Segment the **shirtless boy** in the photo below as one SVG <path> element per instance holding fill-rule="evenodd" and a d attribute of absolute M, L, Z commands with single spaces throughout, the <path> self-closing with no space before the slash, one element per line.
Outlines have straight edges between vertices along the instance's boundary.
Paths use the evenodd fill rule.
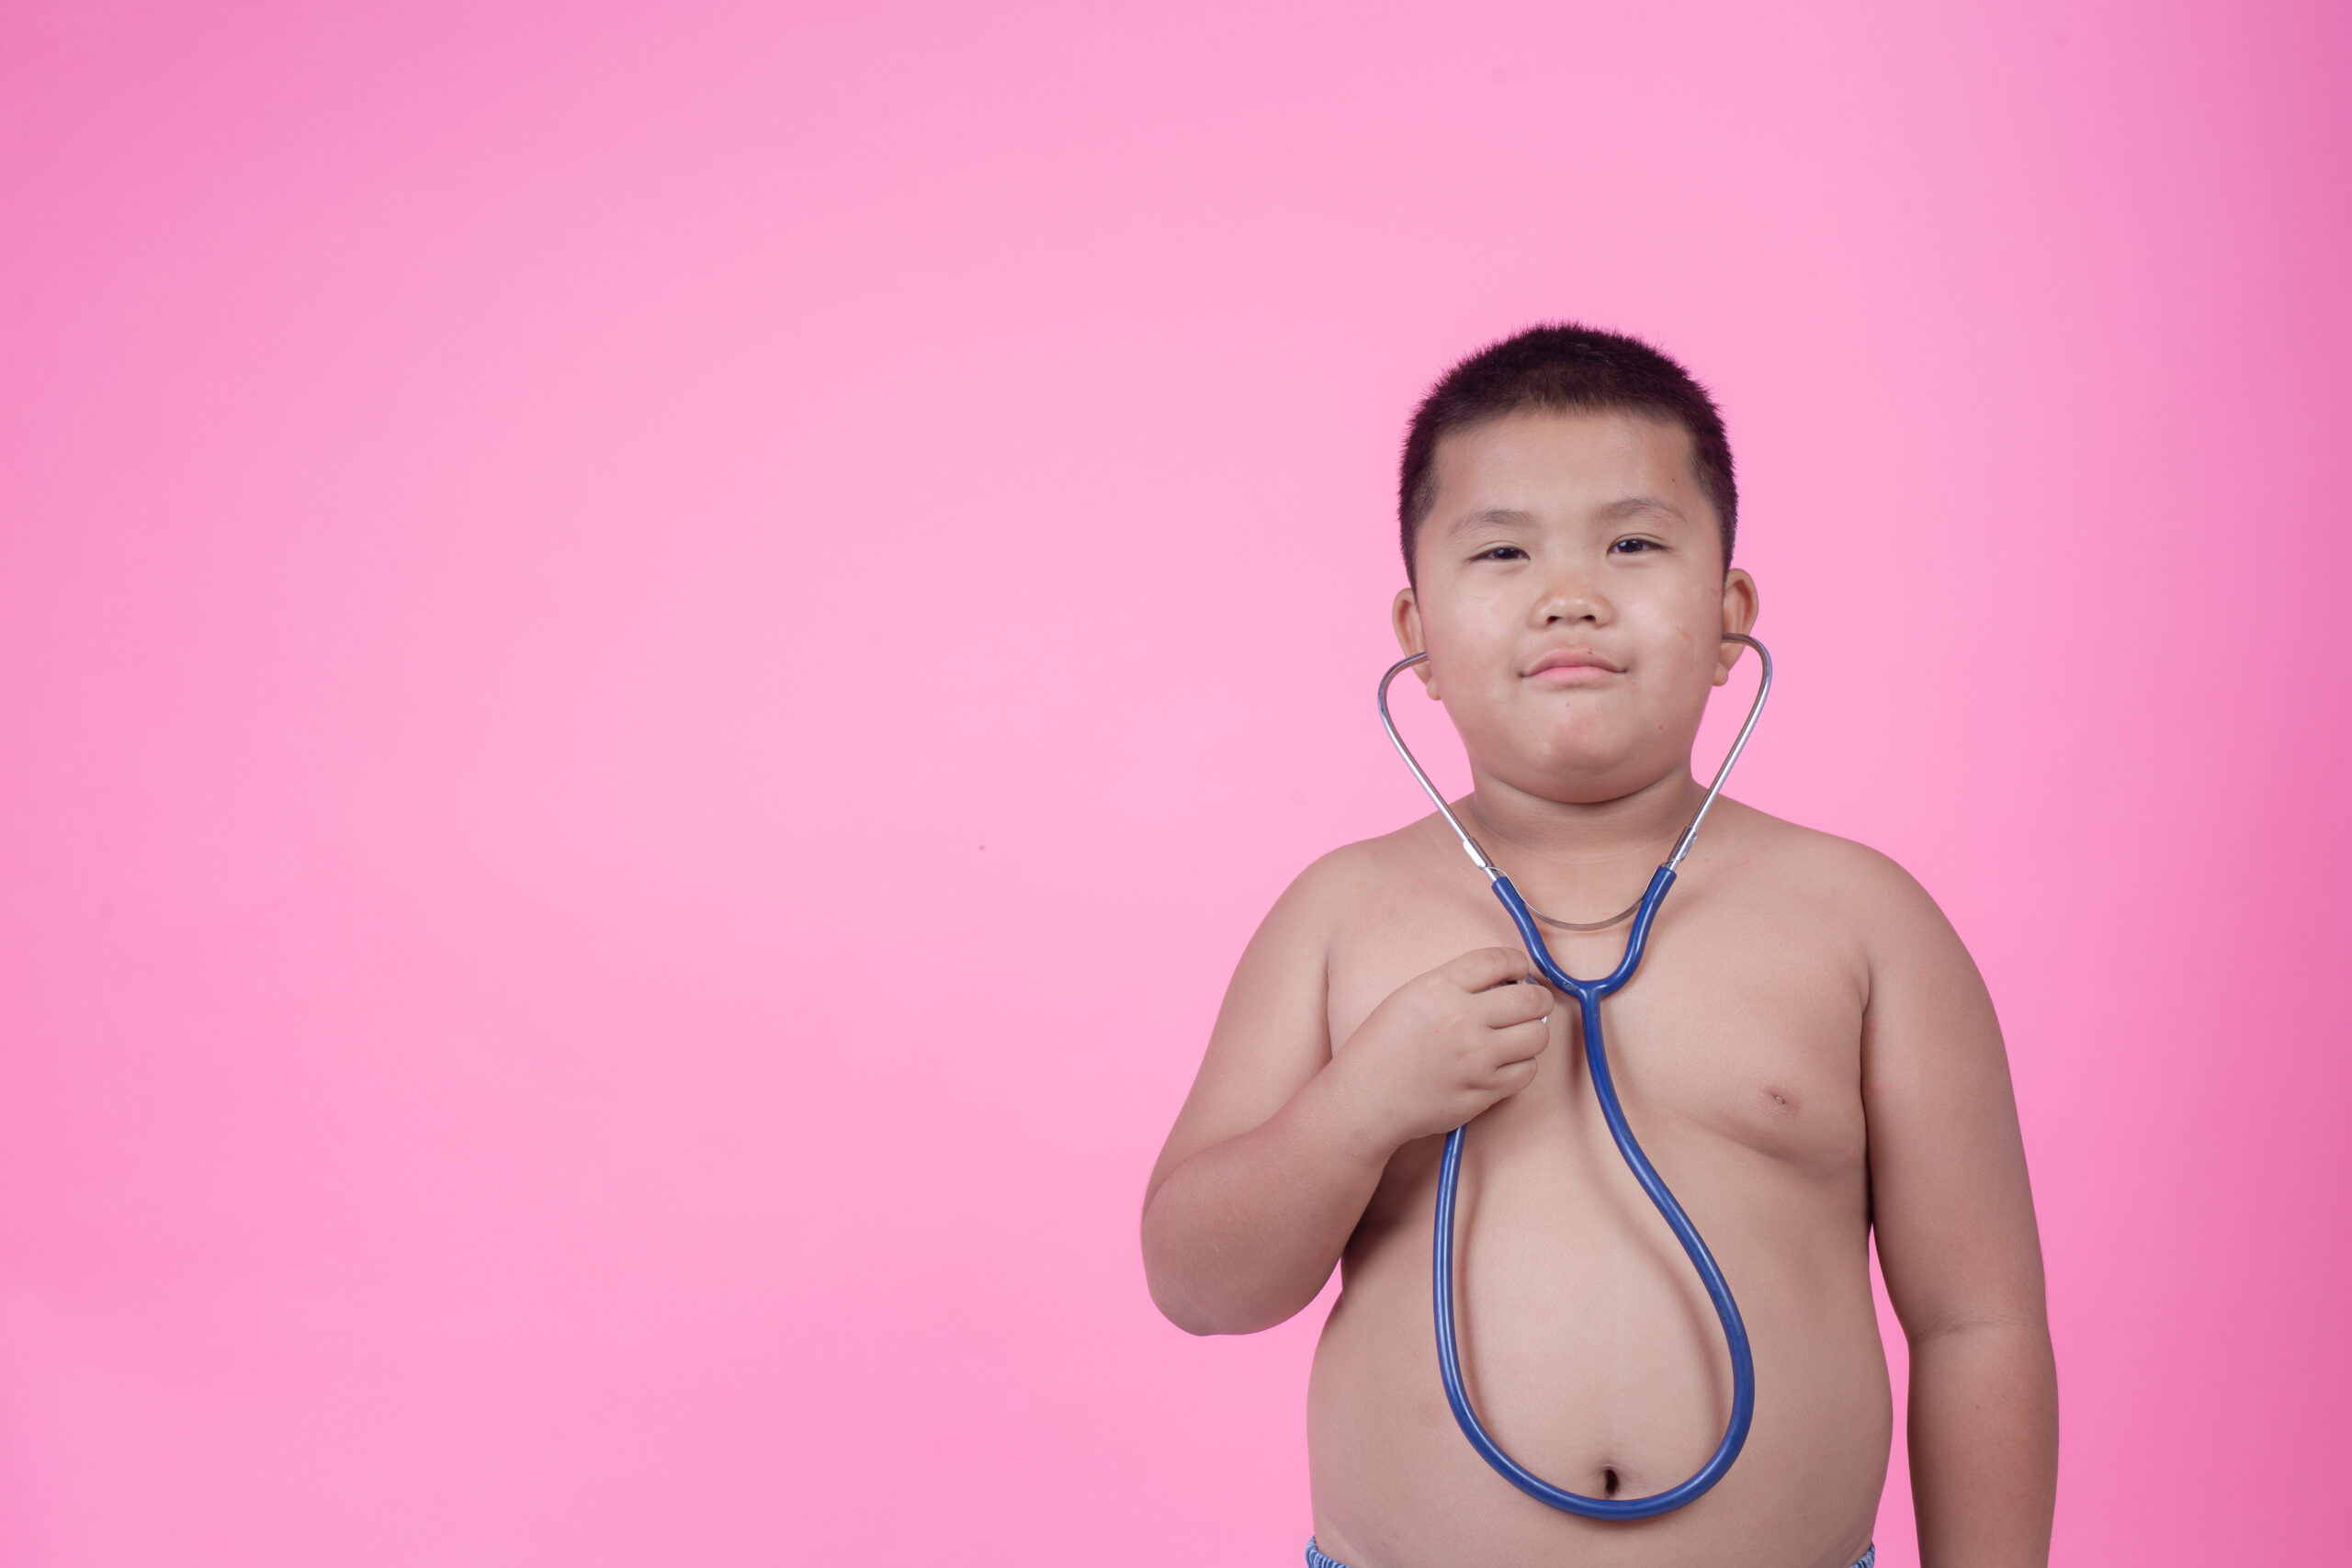
<path fill-rule="evenodd" d="M 1506 915 L 1439 818 L 1325 855 L 1287 889 L 1248 946 L 1146 1197 L 1142 1240 L 1154 1300 L 1194 1334 L 1257 1332 L 1298 1313 L 1343 1269 L 1310 1377 L 1313 1562 L 1360 1568 L 1844 1568 L 1865 1559 L 1890 1452 L 1892 1396 L 1868 1277 L 1871 1233 L 1910 1350 L 1909 1440 L 1919 1539 L 1926 1568 L 2046 1563 L 2055 1482 L 2055 1385 L 2036 1230 L 2003 1045 L 1986 990 L 1956 934 L 1915 881 L 1874 852 L 1724 800 L 1718 801 L 1665 904 L 1636 979 L 1604 1004 L 1621 1100 L 1648 1154 L 1709 1241 L 1738 1299 L 1754 1347 L 1758 1404 L 1750 1438 L 1726 1477 L 1689 1506 L 1640 1523 L 1596 1522 L 1547 1508 L 1491 1471 L 1459 1433 L 1440 1385 L 1429 1295 L 1433 1198 L 1442 1134 L 1470 1122 L 1456 1229 L 1464 1372 L 1476 1407 L 1505 1450 L 1554 1484 L 1595 1496 L 1643 1496 L 1679 1483 L 1712 1453 L 1730 1409 L 1730 1364 L 1699 1280 L 1613 1149 L 1586 1077 L 1574 1007 L 1537 982 Z M 1408 584 L 1394 601 L 1395 633 L 1464 741 L 1475 785 L 1454 809 L 1534 907 L 1566 922 L 1600 921 L 1638 895 L 1702 795 L 1690 756 L 1709 689 L 1728 680 L 1759 605 L 1756 583 L 1730 562 L 1736 507 L 1729 455 L 1713 403 L 1675 363 L 1629 338 L 1563 326 L 1535 330 L 1465 361 L 1423 403 L 1408 443 L 1399 502 Z M 1546 933 L 1570 974 L 1605 974 L 1623 952 L 1623 924 L 1591 934 Z"/>

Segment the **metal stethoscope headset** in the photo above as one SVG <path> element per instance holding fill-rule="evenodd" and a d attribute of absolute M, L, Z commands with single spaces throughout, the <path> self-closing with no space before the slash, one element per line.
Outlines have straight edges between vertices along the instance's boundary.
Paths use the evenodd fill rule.
<path fill-rule="evenodd" d="M 1396 676 L 1429 658 L 1425 652 L 1398 660 L 1384 673 L 1377 692 L 1380 716 L 1388 738 L 1508 912 L 1534 964 L 1553 987 L 1577 998 L 1585 1053 L 1596 1096 L 1619 1153 L 1679 1242 L 1707 1290 L 1720 1321 L 1732 1361 L 1734 1391 L 1730 1417 L 1715 1452 L 1697 1472 L 1676 1486 L 1643 1498 L 1616 1499 L 1585 1496 L 1551 1484 L 1519 1464 L 1488 1434 L 1469 1402 L 1459 1363 L 1453 1298 L 1453 1213 L 1466 1125 L 1450 1132 L 1443 1149 L 1436 1203 L 1432 1289 L 1439 1359 L 1446 1394 L 1462 1431 L 1486 1461 L 1523 1492 L 1555 1508 L 1593 1519 L 1631 1520 L 1655 1517 L 1693 1502 L 1719 1481 L 1740 1453 L 1752 1424 L 1755 1393 L 1753 1359 L 1745 1326 L 1723 1273 L 1698 1232 L 1648 1160 L 1629 1127 L 1613 1085 L 1603 1039 L 1600 1001 L 1631 981 L 1641 961 L 1652 924 L 1676 874 L 1758 722 L 1772 682 L 1772 662 L 1765 645 L 1744 634 L 1724 634 L 1724 639 L 1756 650 L 1762 673 L 1751 707 L 1695 814 L 1634 906 L 1606 920 L 1579 925 L 1536 913 L 1467 831 L 1418 762 L 1391 719 L 1386 696 Z M 1569 976 L 1548 951 L 1537 921 L 1577 932 L 1606 929 L 1631 916 L 1632 923 L 1622 959 L 1608 976 L 1588 981 Z"/>

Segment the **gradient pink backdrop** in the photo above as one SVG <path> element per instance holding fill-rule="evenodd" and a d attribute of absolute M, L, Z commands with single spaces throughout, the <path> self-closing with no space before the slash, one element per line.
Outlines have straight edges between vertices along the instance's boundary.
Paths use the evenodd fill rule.
<path fill-rule="evenodd" d="M 2352 26 L 2340 5 L 1092 7 L 421 6 L 7 5 L 0 30 L 0 1559 L 10 1564 L 1293 1563 L 1307 1528 L 1301 1404 L 1317 1312 L 1253 1340 L 1192 1341 L 1153 1314 L 1133 1243 L 1138 1192 L 1240 944 L 1275 891 L 1313 854 L 1418 811 L 1370 710 L 1392 588 L 1390 466 L 1408 404 L 1453 355 L 1533 320 L 1566 315 L 1654 334 L 1714 386 L 1730 417 L 1781 689 L 1738 793 L 1894 852 L 1939 895 L 1988 972 L 2007 1027 L 2046 1239 L 2066 1419 L 2060 1563 L 2335 1561 L 2352 1527 L 2352 1287 L 2344 513 L 2352 399 Z M 1880 1527 L 1889 1565 L 1916 1562 L 1899 1460 Z"/>

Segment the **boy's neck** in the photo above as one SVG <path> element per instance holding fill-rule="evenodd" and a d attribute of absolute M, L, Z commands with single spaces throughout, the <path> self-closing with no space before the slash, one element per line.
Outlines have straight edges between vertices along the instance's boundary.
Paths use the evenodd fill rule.
<path fill-rule="evenodd" d="M 1563 802 L 1531 794 L 1474 769 L 1474 789 L 1466 800 L 1472 831 L 1498 856 L 1582 863 L 1611 862 L 1639 856 L 1651 864 L 1663 863 L 1705 793 L 1685 765 L 1629 794 L 1594 803 Z"/>

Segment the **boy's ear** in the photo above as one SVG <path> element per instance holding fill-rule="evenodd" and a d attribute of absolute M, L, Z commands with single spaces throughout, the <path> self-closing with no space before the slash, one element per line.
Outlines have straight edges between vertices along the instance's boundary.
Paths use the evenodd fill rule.
<path fill-rule="evenodd" d="M 1751 575 L 1742 569 L 1733 569 L 1725 574 L 1722 600 L 1723 630 L 1727 633 L 1746 634 L 1753 628 L 1760 608 L 1758 590 Z M 1724 685 L 1745 649 L 1740 644 L 1724 642 L 1720 647 L 1713 685 Z"/>
<path fill-rule="evenodd" d="M 1414 588 L 1409 585 L 1398 592 L 1392 604 L 1393 627 L 1401 651 L 1408 656 L 1427 651 Z M 1412 671 L 1421 680 L 1428 696 L 1435 700 L 1438 696 L 1430 663 L 1425 660 Z"/>

